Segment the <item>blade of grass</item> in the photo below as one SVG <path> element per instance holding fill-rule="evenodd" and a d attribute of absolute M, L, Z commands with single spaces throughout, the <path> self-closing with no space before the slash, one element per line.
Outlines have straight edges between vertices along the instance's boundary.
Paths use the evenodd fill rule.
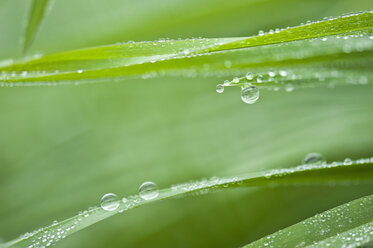
<path fill-rule="evenodd" d="M 314 164 L 308 165 L 303 165 L 293 168 L 273 170 L 264 172 L 227 178 L 213 178 L 197 182 L 193 182 L 172 186 L 171 188 L 160 190 L 158 198 L 150 200 L 144 200 L 138 195 L 128 197 L 126 202 L 121 202 L 117 211 L 106 211 L 99 207 L 94 207 L 80 213 L 76 216 L 35 231 L 24 235 L 17 239 L 4 244 L 5 247 L 36 247 L 53 244 L 74 233 L 120 212 L 139 207 L 145 204 L 171 198 L 175 198 L 195 194 L 212 192 L 218 190 L 239 187 L 272 186 L 291 185 L 321 185 L 352 184 L 350 183 L 361 184 L 373 181 L 373 158 L 367 158 L 354 161 L 349 160 L 344 162 L 334 162 L 330 164 L 324 164 L 318 165 Z"/>
<path fill-rule="evenodd" d="M 373 241 L 373 195 L 361 198 L 329 210 L 284 229 L 245 246 L 245 248 L 260 247 L 320 247 L 360 247 Z"/>
<path fill-rule="evenodd" d="M 30 10 L 29 11 L 27 23 L 23 39 L 23 46 L 22 50 L 23 54 L 25 54 L 32 43 L 39 29 L 41 23 L 46 14 L 48 8 L 50 4 L 51 0 L 31 0 Z"/>
<path fill-rule="evenodd" d="M 268 70 L 268 68 L 291 68 L 295 67 L 306 68 L 328 69 L 332 68 L 341 69 L 348 68 L 369 74 L 373 61 L 373 41 L 370 35 L 373 29 L 373 12 L 371 11 L 326 20 L 246 38 L 204 39 L 178 40 L 162 40 L 154 42 L 127 43 L 118 45 L 91 48 L 44 56 L 24 63 L 13 64 L 0 68 L 2 74 L 0 80 L 11 86 L 28 82 L 52 82 L 119 77 L 140 77 L 144 78 L 167 75 L 186 76 L 221 76 L 247 72 Z"/>

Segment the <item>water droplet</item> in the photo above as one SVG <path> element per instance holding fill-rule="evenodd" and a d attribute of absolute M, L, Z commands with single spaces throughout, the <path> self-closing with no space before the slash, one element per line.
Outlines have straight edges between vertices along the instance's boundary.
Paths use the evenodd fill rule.
<path fill-rule="evenodd" d="M 287 76 L 287 71 L 283 70 L 281 70 L 280 69 L 279 74 L 284 77 L 285 76 Z"/>
<path fill-rule="evenodd" d="M 268 70 L 268 74 L 271 78 L 272 77 L 276 76 L 276 72 L 272 70 L 270 70 L 269 72 Z"/>
<path fill-rule="evenodd" d="M 264 76 L 262 75 L 258 75 L 256 79 L 256 80 L 258 83 L 262 83 L 264 80 Z"/>
<path fill-rule="evenodd" d="M 129 200 L 127 198 L 123 197 L 122 200 L 123 203 L 127 202 Z"/>
<path fill-rule="evenodd" d="M 227 68 L 231 68 L 232 66 L 232 62 L 230 60 L 226 60 L 225 62 L 224 60 L 224 66 Z"/>
<path fill-rule="evenodd" d="M 368 84 L 368 80 L 366 76 L 361 76 L 359 80 L 359 83 L 362 84 Z"/>
<path fill-rule="evenodd" d="M 139 194 L 142 199 L 146 200 L 150 200 L 156 198 L 159 194 L 157 185 L 153 182 L 144 182 L 139 188 Z"/>
<path fill-rule="evenodd" d="M 294 90 L 294 86 L 291 84 L 287 84 L 285 87 L 285 91 L 288 92 L 292 92 Z"/>
<path fill-rule="evenodd" d="M 258 87 L 252 85 L 252 86 L 247 87 L 242 89 L 241 92 L 241 98 L 244 102 L 248 104 L 252 104 L 256 102 L 259 98 L 259 91 Z"/>
<path fill-rule="evenodd" d="M 254 76 L 253 75 L 251 72 L 248 72 L 246 75 L 246 79 L 248 80 L 252 80 Z"/>
<path fill-rule="evenodd" d="M 352 164 L 352 160 L 349 158 L 345 158 L 344 163 L 344 165 L 351 165 Z"/>
<path fill-rule="evenodd" d="M 311 153 L 307 154 L 303 161 L 304 164 L 322 164 L 320 163 L 325 162 L 325 159 L 321 154 L 317 153 Z"/>
<path fill-rule="evenodd" d="M 116 210 L 119 206 L 119 199 L 117 195 L 112 193 L 106 193 L 101 199 L 101 206 L 104 210 L 108 211 L 112 211 Z"/>
<path fill-rule="evenodd" d="M 233 78 L 232 82 L 234 83 L 238 83 L 239 81 L 240 80 L 236 77 L 234 78 Z"/>
<path fill-rule="evenodd" d="M 223 93 L 224 91 L 224 86 L 222 84 L 218 84 L 216 87 L 216 92 L 219 93 Z"/>
<path fill-rule="evenodd" d="M 77 70 L 77 74 L 78 72 L 79 74 L 83 72 L 83 71 L 84 70 L 81 69 Z"/>

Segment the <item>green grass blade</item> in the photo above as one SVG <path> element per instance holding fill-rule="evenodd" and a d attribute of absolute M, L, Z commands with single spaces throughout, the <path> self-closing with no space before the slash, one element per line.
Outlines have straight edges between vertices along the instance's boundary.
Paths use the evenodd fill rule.
<path fill-rule="evenodd" d="M 329 210 L 289 227 L 254 242 L 246 246 L 246 248 L 257 247 L 318 247 L 360 247 L 373 241 L 373 195 L 361 198 Z"/>
<path fill-rule="evenodd" d="M 143 200 L 139 195 L 128 197 L 127 202 L 121 202 L 118 210 L 109 212 L 104 210 L 99 207 L 95 207 L 80 213 L 76 216 L 52 225 L 24 235 L 18 239 L 6 243 L 4 247 L 36 247 L 54 244 L 64 238 L 80 230 L 116 214 L 127 210 L 139 207 L 142 205 L 170 198 L 176 198 L 198 193 L 208 193 L 218 190 L 239 187 L 270 186 L 293 185 L 319 185 L 352 184 L 361 184 L 373 181 L 373 158 L 367 158 L 354 161 L 346 160 L 343 162 L 334 162 L 330 164 L 323 164 L 319 165 L 315 164 L 303 165 L 294 168 L 282 169 L 247 175 L 227 178 L 214 178 L 197 182 L 192 182 L 173 186 L 170 188 L 161 190 L 158 197 L 152 200 Z"/>
<path fill-rule="evenodd" d="M 41 23 L 46 13 L 51 0 L 31 0 L 31 6 L 29 12 L 26 29 L 24 34 L 23 41 L 23 54 L 25 54 L 32 43 L 39 29 Z"/>
<path fill-rule="evenodd" d="M 119 77 L 138 77 L 145 78 L 168 75 L 175 76 L 223 76 L 242 75 L 249 71 L 260 73 L 264 73 L 271 68 L 279 69 L 284 68 L 296 71 L 299 75 L 298 79 L 304 76 L 313 79 L 320 79 L 318 75 L 312 74 L 307 75 L 302 72 L 311 69 L 318 71 L 335 70 L 344 71 L 349 68 L 351 77 L 336 77 L 338 83 L 357 82 L 356 75 L 366 75 L 368 82 L 372 77 L 371 68 L 373 64 L 373 40 L 371 35 L 373 28 L 373 12 L 371 11 L 326 20 L 246 38 L 202 39 L 180 40 L 163 40 L 152 42 L 129 43 L 85 49 L 49 55 L 23 63 L 13 64 L 0 68 L 3 86 L 26 85 L 38 85 L 37 82 L 46 82 L 50 83 L 67 82 L 74 80 L 88 80 Z"/>

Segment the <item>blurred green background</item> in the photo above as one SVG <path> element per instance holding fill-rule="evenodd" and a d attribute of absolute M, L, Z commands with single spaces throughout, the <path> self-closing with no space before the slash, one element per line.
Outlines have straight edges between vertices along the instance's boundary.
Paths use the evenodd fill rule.
<path fill-rule="evenodd" d="M 273 168 L 296 166 L 308 152 L 321 152 L 329 161 L 373 156 L 373 86 L 349 86 L 333 88 L 297 89 L 293 93 L 261 91 L 261 97 L 255 105 L 247 105 L 242 102 L 237 89 L 229 89 L 222 95 L 215 93 L 215 85 L 226 78 L 188 78 L 166 77 L 147 80 L 132 80 L 76 86 L 0 88 L 0 237 L 6 241 L 26 232 L 75 215 L 79 211 L 98 204 L 102 194 L 109 192 L 124 196 L 136 193 L 139 185 L 144 181 L 151 180 L 163 188 L 172 184 L 214 176 L 227 176 Z M 28 54 L 49 53 L 131 40 L 138 41 L 162 38 L 223 37 L 255 35 L 259 30 L 297 25 L 308 20 L 317 20 L 350 12 L 371 9 L 373 4 L 370 0 L 299 1 L 295 0 L 204 0 L 140 0 L 136 1 L 110 0 L 56 0 L 45 20 Z M 62 241 L 57 247 L 238 247 L 327 209 L 364 195 L 373 194 L 373 185 L 237 189 L 206 195 L 166 201 L 148 205 L 115 216 L 86 229 Z M 18 59 L 21 52 L 20 42 L 28 6 L 28 0 L 0 0 L 0 59 Z"/>

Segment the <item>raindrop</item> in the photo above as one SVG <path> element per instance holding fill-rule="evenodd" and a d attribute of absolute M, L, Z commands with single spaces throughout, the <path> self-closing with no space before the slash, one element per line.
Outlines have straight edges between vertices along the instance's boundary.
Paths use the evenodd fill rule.
<path fill-rule="evenodd" d="M 244 102 L 248 104 L 252 104 L 256 102 L 259 98 L 259 91 L 258 87 L 252 85 L 252 86 L 247 87 L 242 89 L 241 92 L 241 98 Z"/>
<path fill-rule="evenodd" d="M 362 84 L 367 84 L 368 82 L 368 80 L 366 76 L 361 76 L 359 80 L 359 83 Z"/>
<path fill-rule="evenodd" d="M 321 154 L 317 153 L 311 153 L 307 154 L 303 161 L 304 164 L 322 164 L 320 163 L 325 162 L 325 159 Z"/>
<path fill-rule="evenodd" d="M 226 60 L 225 62 L 224 60 L 224 66 L 227 68 L 231 68 L 232 66 L 232 62 L 230 60 Z"/>
<path fill-rule="evenodd" d="M 269 72 L 268 70 L 268 74 L 271 78 L 272 77 L 276 76 L 276 72 L 272 70 L 270 70 Z"/>
<path fill-rule="evenodd" d="M 258 83 L 262 83 L 264 80 L 264 76 L 262 75 L 258 75 L 256 79 L 256 80 Z"/>
<path fill-rule="evenodd" d="M 144 182 L 139 188 L 139 194 L 142 199 L 147 200 L 151 200 L 157 197 L 159 194 L 157 185 L 153 182 Z"/>
<path fill-rule="evenodd" d="M 239 78 L 235 77 L 236 78 L 233 78 L 232 82 L 234 83 L 238 83 L 239 82 Z"/>
<path fill-rule="evenodd" d="M 222 84 L 218 84 L 216 87 L 216 92 L 219 93 L 223 93 L 224 91 L 224 86 Z"/>
<path fill-rule="evenodd" d="M 251 72 L 248 72 L 246 75 L 246 79 L 248 80 L 252 80 L 254 76 L 253 75 Z"/>
<path fill-rule="evenodd" d="M 101 199 L 101 206 L 104 210 L 108 211 L 112 211 L 116 210 L 119 206 L 119 199 L 117 195 L 112 193 L 106 193 Z"/>
<path fill-rule="evenodd" d="M 291 84 L 287 84 L 285 87 L 285 91 L 288 92 L 292 92 L 294 90 L 294 86 Z"/>
<path fill-rule="evenodd" d="M 352 164 L 352 160 L 349 158 L 345 158 L 344 163 L 344 165 L 351 165 Z"/>
<path fill-rule="evenodd" d="M 77 70 L 77 74 L 78 72 L 79 74 L 83 72 L 83 71 L 84 70 L 81 69 Z"/>
<path fill-rule="evenodd" d="M 287 71 L 283 70 L 280 70 L 279 73 L 281 76 L 287 76 Z"/>

